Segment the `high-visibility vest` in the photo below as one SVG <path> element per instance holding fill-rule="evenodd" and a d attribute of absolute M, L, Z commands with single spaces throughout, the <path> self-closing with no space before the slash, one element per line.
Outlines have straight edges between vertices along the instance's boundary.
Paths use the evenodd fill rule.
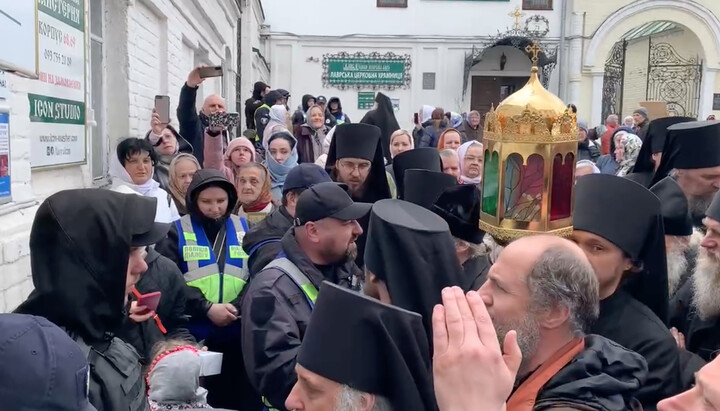
<path fill-rule="evenodd" d="M 345 123 L 346 121 L 346 115 L 343 113 L 341 117 L 336 117 L 336 125 L 341 125 Z"/>
<path fill-rule="evenodd" d="M 225 263 L 221 273 L 215 253 L 200 223 L 188 214 L 175 222 L 178 232 L 178 246 L 182 261 L 183 274 L 187 284 L 200 289 L 207 300 L 213 303 L 231 302 L 240 295 L 249 279 L 249 271 L 247 267 L 248 256 L 242 248 L 243 237 L 249 228 L 245 219 L 232 215 L 226 220 Z"/>
<path fill-rule="evenodd" d="M 253 119 L 255 119 L 257 114 L 257 111 L 262 108 L 267 108 L 269 111 L 271 107 L 264 103 L 259 107 L 257 108 L 253 114 Z M 259 126 L 256 121 L 255 128 L 256 133 L 255 137 L 256 141 L 260 142 L 261 141 L 263 136 L 260 136 L 258 133 Z"/>

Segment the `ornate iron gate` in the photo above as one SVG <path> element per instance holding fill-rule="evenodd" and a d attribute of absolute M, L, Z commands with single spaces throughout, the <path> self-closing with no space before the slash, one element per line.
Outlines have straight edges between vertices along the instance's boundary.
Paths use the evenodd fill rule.
<path fill-rule="evenodd" d="M 625 61 L 627 46 L 627 41 L 622 41 L 615 43 L 606 62 L 603 83 L 602 110 L 602 117 L 603 121 L 611 114 L 621 115 L 623 102 L 624 75 Z"/>
<path fill-rule="evenodd" d="M 692 117 L 698 116 L 701 91 L 702 69 L 702 62 L 697 56 L 686 59 L 680 56 L 671 44 L 665 43 L 653 43 L 651 38 L 649 44 L 649 53 L 646 97 L 648 101 L 663 101 L 667 103 L 668 112 L 672 115 Z"/>

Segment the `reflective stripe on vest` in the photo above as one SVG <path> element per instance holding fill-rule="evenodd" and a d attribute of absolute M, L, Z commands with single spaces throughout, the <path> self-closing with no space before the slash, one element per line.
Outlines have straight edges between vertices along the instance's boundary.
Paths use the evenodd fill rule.
<path fill-rule="evenodd" d="M 269 263 L 264 269 L 273 268 L 278 269 L 290 277 L 302 291 L 306 298 L 311 308 L 312 309 L 317 298 L 318 290 L 306 275 L 293 263 L 285 257 L 280 257 Z"/>
<path fill-rule="evenodd" d="M 248 256 L 242 248 L 242 242 L 247 229 L 247 223 L 237 216 L 231 215 L 226 222 L 225 263 L 223 272 L 220 271 L 214 251 L 205 234 L 202 226 L 189 215 L 187 215 L 175 222 L 179 235 L 178 245 L 183 264 L 184 277 L 187 284 L 200 289 L 207 300 L 214 303 L 229 302 L 235 299 L 242 291 L 247 283 L 249 276 L 247 265 Z"/>

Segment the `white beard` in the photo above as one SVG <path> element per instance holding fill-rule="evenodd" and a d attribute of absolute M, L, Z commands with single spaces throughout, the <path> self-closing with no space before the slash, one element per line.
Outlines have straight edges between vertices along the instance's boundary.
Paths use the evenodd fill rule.
<path fill-rule="evenodd" d="M 701 247 L 697 260 L 697 264 L 692 278 L 694 291 L 692 304 L 701 320 L 705 320 L 720 315 L 720 263 L 715 256 L 710 253 L 705 249 Z"/>
<path fill-rule="evenodd" d="M 483 244 L 486 246 L 489 259 L 492 264 L 498 259 L 500 253 L 504 248 L 503 246 L 499 245 L 491 235 L 486 234 L 483 239 Z"/>
<path fill-rule="evenodd" d="M 688 267 L 688 262 L 683 248 L 673 245 L 667 255 L 667 263 L 668 285 L 669 295 L 672 295 L 676 292 L 679 281 L 686 274 Z"/>

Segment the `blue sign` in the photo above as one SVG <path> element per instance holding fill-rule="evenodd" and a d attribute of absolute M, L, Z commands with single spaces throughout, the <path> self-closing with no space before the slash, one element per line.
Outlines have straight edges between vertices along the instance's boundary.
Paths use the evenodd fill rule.
<path fill-rule="evenodd" d="M 10 150 L 9 127 L 9 113 L 0 112 L 0 205 L 11 201 L 11 189 L 10 166 Z"/>

